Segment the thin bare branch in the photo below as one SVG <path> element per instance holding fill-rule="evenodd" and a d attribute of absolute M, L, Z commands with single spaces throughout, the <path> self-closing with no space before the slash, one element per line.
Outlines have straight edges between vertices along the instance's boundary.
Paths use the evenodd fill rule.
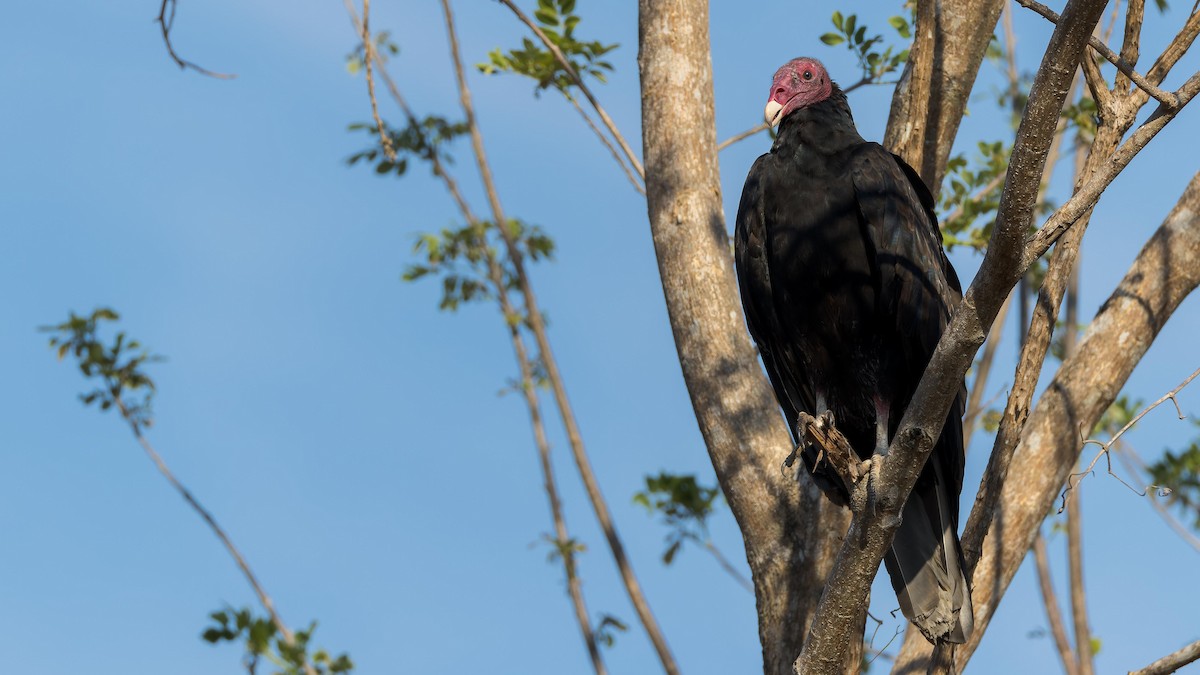
<path fill-rule="evenodd" d="M 750 593 L 754 593 L 754 588 L 752 583 L 735 567 L 729 561 L 710 539 L 706 539 L 703 543 L 706 550 L 713 556 L 724 571 L 737 581 L 737 583 Z"/>
<path fill-rule="evenodd" d="M 1174 109 L 1182 106 L 1183 102 L 1179 100 L 1178 94 L 1164 91 L 1159 88 L 1133 69 L 1133 67 L 1110 49 L 1094 35 L 1089 41 L 1089 45 L 1099 54 L 1115 66 L 1123 74 L 1144 91 L 1168 108 Z M 1059 17 L 1054 11 L 1035 0 L 1015 0 L 1021 5 L 1038 13 L 1053 23 L 1058 23 Z"/>
<path fill-rule="evenodd" d="M 477 163 L 495 222 L 504 240 L 509 260 L 512 265 L 523 297 L 530 328 L 534 335 L 568 438 L 576 464 L 631 601 L 668 675 L 678 675 L 678 667 L 636 578 L 595 477 L 550 344 L 541 312 L 524 264 L 523 256 L 514 240 L 502 207 L 483 144 L 463 66 L 452 11 L 448 0 L 441 0 L 460 97 L 469 130 Z M 612 123 L 581 83 L 581 87 L 607 125 Z M 641 166 L 628 150 L 623 148 L 641 174 Z M 501 0 L 522 17 L 523 13 L 505 0 Z M 609 126 L 620 144 L 625 141 Z"/>
<path fill-rule="evenodd" d="M 717 146 L 718 152 L 736 143 L 751 137 L 770 128 L 770 125 L 764 122 L 752 128 L 737 134 L 721 142 Z"/>
<path fill-rule="evenodd" d="M 277 611 L 272 600 L 260 583 L 240 551 L 214 517 L 175 476 L 162 458 L 142 432 L 141 426 L 136 417 L 132 415 L 119 396 L 113 396 L 113 401 L 139 443 L 158 470 L 187 503 L 206 523 L 224 546 L 241 571 L 268 615 L 272 624 L 290 648 L 296 645 L 294 634 L 283 621 Z M 305 675 L 316 675 L 315 671 L 306 659 L 304 665 Z"/>
<path fill-rule="evenodd" d="M 1083 570 L 1082 519 L 1079 493 L 1074 494 L 1074 504 L 1067 516 L 1067 547 L 1070 597 L 1075 640 L 1075 651 L 1079 675 L 1093 675 L 1094 669 L 1092 641 L 1087 611 L 1087 601 Z M 1064 332 L 1062 338 L 1065 359 L 1076 352 L 1079 319 L 1078 311 L 1079 282 L 1081 271 L 1080 253 L 1076 250 L 1076 259 L 1068 271 L 1068 280 L 1065 298 Z M 1086 170 L 1089 157 L 1082 145 L 1077 145 L 1075 151 L 1075 170 L 1076 184 Z M 1138 13 L 1141 7 L 1135 7 L 1141 0 L 1130 0 L 1129 11 L 1134 14 Z M 1056 257 L 1060 254 L 1056 249 Z"/>
<path fill-rule="evenodd" d="M 630 182 L 641 195 L 645 196 L 645 190 L 638 178 L 609 139 L 596 125 L 574 96 L 567 92 L 563 92 L 566 98 L 579 113 L 589 127 L 618 163 Z"/>
<path fill-rule="evenodd" d="M 1070 507 L 1067 512 L 1067 546 L 1070 598 L 1075 640 L 1075 652 L 1079 675 L 1091 675 L 1094 671 L 1091 635 L 1087 612 L 1087 599 L 1084 583 L 1082 553 L 1082 528 L 1079 490 L 1072 493 Z"/>
<path fill-rule="evenodd" d="M 1065 626 L 1053 584 L 1044 537 L 1039 533 L 1034 543 L 1033 550 L 1040 591 L 1048 622 L 1066 675 L 1079 675 L 1078 665 L 1066 633 Z"/>
<path fill-rule="evenodd" d="M 510 9 L 542 42 L 579 88 L 592 106 L 596 111 L 602 122 L 621 148 L 629 162 L 641 178 L 645 180 L 645 172 L 643 166 L 613 122 L 574 68 L 556 44 L 511 0 L 497 0 L 502 4 Z"/>
<path fill-rule="evenodd" d="M 1187 665 L 1200 659 L 1200 639 L 1173 653 L 1159 659 L 1141 669 L 1134 671 L 1130 671 L 1129 675 L 1168 675 Z"/>
<path fill-rule="evenodd" d="M 173 26 L 177 5 L 177 0 L 162 0 L 160 7 L 160 12 L 156 20 L 160 25 L 164 43 L 172 60 L 182 69 L 192 69 L 203 75 L 219 79 L 234 79 L 237 75 L 216 72 L 204 68 L 192 62 L 182 59 L 173 48 L 170 37 Z"/>
<path fill-rule="evenodd" d="M 606 675 L 607 671 L 595 638 L 577 570 L 576 553 L 567 529 L 552 464 L 550 450 L 533 375 L 533 366 L 520 330 L 519 315 L 510 300 L 500 267 L 490 247 L 483 243 L 482 248 L 487 259 L 490 280 L 499 302 L 502 314 L 509 329 L 510 337 L 521 376 L 520 387 L 526 402 L 538 452 L 544 487 L 550 505 L 555 531 L 555 543 L 558 555 L 562 561 L 569 595 L 596 675 Z"/>
<path fill-rule="evenodd" d="M 1114 444 L 1119 441 L 1122 435 L 1131 428 L 1147 414 L 1165 402 L 1169 400 L 1174 404 L 1178 418 L 1182 420 L 1187 419 L 1177 400 L 1177 394 L 1200 374 L 1200 368 L 1194 371 L 1179 385 L 1146 407 L 1136 415 L 1107 441 L 1103 442 L 1089 437 L 1081 442 L 1085 446 L 1090 444 L 1098 446 L 1100 450 L 1084 470 L 1072 475 L 1072 478 L 1090 475 L 1101 457 L 1105 457 L 1108 462 L 1108 473 L 1116 478 L 1139 494 L 1144 495 L 1146 491 L 1138 490 L 1123 480 L 1112 471 L 1110 452 Z M 1068 480 L 1067 485 L 1062 494 L 1063 502 L 1060 512 L 1065 508 L 1068 495 L 1075 488 L 1076 482 Z"/>

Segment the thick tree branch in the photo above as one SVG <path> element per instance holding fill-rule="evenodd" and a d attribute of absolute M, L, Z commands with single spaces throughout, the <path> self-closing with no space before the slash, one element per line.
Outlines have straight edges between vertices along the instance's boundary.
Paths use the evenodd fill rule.
<path fill-rule="evenodd" d="M 1092 30 L 1107 3 L 1103 0 L 1072 0 L 1052 36 L 1030 94 L 1029 101 L 1017 135 L 991 242 L 978 274 L 943 335 L 895 435 L 879 473 L 874 507 L 857 512 L 828 580 L 802 652 L 795 662 L 796 673 L 834 673 L 841 664 L 851 625 L 863 608 L 871 581 L 899 523 L 899 513 L 942 427 L 961 380 L 1008 293 L 1027 267 L 1023 262 L 1024 234 L 1031 220 L 1047 155 L 1069 85 Z"/>
<path fill-rule="evenodd" d="M 507 7 L 537 36 L 579 88 L 595 110 L 605 126 L 621 148 L 629 162 L 640 177 L 645 180 L 645 172 L 643 166 L 611 119 L 558 46 L 511 0 L 497 0 L 503 5 Z"/>
<path fill-rule="evenodd" d="M 1187 665 L 1200 659 L 1200 641 L 1196 641 L 1175 652 L 1155 661 L 1144 668 L 1134 671 L 1130 671 L 1129 675 L 1168 675 Z"/>
<path fill-rule="evenodd" d="M 514 269 L 523 298 L 530 328 L 534 335 L 550 385 L 562 418 L 574 458 L 597 518 L 604 533 L 630 599 L 668 675 L 678 675 L 678 667 L 637 580 L 591 466 L 576 419 L 567 396 L 563 379 L 550 345 L 543 318 L 524 265 L 523 257 L 505 217 L 483 144 L 461 58 L 452 12 L 448 0 L 441 0 L 461 102 L 470 132 L 474 152 L 495 223 L 504 240 L 508 258 Z M 608 117 L 596 106 L 603 121 Z"/>
<path fill-rule="evenodd" d="M 960 665 L 973 653 L 1010 581 L 1036 536 L 1037 530 L 1078 460 L 1082 444 L 1078 429 L 1091 429 L 1118 394 L 1128 377 L 1177 306 L 1200 282 L 1200 174 L 1196 175 L 1166 220 L 1145 245 L 1125 277 L 1083 334 L 1076 353 L 1064 361 L 1030 416 L 1014 456 L 1010 476 L 1002 488 L 998 508 L 987 520 L 1001 524 L 988 533 L 972 582 L 975 611 L 975 637 L 959 649 Z"/>

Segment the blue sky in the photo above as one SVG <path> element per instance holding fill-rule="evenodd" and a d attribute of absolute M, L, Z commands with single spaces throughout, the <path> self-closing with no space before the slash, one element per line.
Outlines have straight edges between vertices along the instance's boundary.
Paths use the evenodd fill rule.
<path fill-rule="evenodd" d="M 354 39 L 340 2 L 181 2 L 174 43 L 184 57 L 239 76 L 223 82 L 179 71 L 164 54 L 152 2 L 88 3 L 14 4 L 0 27 L 0 149 L 0 294 L 5 314 L 0 340 L 18 384 L 0 395 L 0 534 L 0 622 L 8 670 L 27 673 L 232 673 L 241 671 L 237 649 L 199 641 L 209 611 L 254 600 L 223 549 L 154 470 L 118 419 L 82 407 L 74 395 L 85 387 L 74 368 L 56 362 L 36 327 L 103 305 L 120 310 L 124 328 L 169 359 L 152 370 L 160 389 L 151 439 L 178 474 L 225 524 L 294 628 L 319 618 L 316 643 L 352 654 L 362 673 L 461 673 L 489 664 L 496 673 L 584 673 L 589 669 L 559 577 L 538 539 L 551 528 L 522 403 L 496 394 L 515 370 L 502 325 L 491 306 L 439 314 L 436 285 L 399 282 L 416 234 L 454 224 L 456 215 L 439 184 L 418 167 L 397 181 L 343 163 L 365 143 L 345 126 L 370 118 L 364 82 L 344 69 Z M 760 668 L 753 599 L 699 550 L 686 550 L 669 569 L 659 562 L 665 531 L 629 500 L 647 474 L 669 469 L 713 480 L 671 343 L 643 202 L 566 104 L 518 79 L 470 75 L 506 211 L 549 230 L 558 242 L 557 259 L 533 274 L 592 459 L 643 585 L 685 673 L 751 673 Z M 1133 668 L 1195 639 L 1197 552 L 1172 535 L 1144 501 L 1101 474 L 1083 487 L 1088 583 L 1100 673 Z M 820 56 L 838 80 L 857 79 L 849 54 L 818 43 L 832 9 L 816 2 L 767 2 L 750 11 L 714 2 L 712 31 L 720 139 L 758 123 L 770 74 L 799 53 Z M 1200 120 L 1189 108 L 1104 195 L 1085 244 L 1081 314 L 1090 318 L 1197 169 L 1192 151 Z M 428 2 L 375 3 L 372 25 L 391 30 L 402 51 L 392 71 L 419 112 L 458 116 L 439 5 Z M 1029 569 L 1016 579 L 970 668 L 977 673 L 1051 672 L 1056 662 L 1042 610 Z M 635 3 L 580 3 L 582 35 L 619 43 L 612 80 L 597 93 L 633 145 L 640 148 Z M 635 623 L 556 426 L 550 428 L 571 531 L 590 546 L 580 563 L 591 610 Z M 1127 387 L 1133 396 L 1153 400 L 1192 371 L 1200 316 L 1193 298 L 1173 318 Z M 457 3 L 467 62 L 521 39 L 522 28 L 495 2 Z M 958 143 L 963 148 L 1007 133 L 987 98 L 1001 83 L 994 66 L 985 65 Z M 1190 439 L 1194 428 L 1161 409 L 1129 437 L 1147 458 Z M 761 136 L 722 153 L 722 183 L 730 216 L 750 162 L 768 146 Z M 649 642 L 633 629 L 605 654 L 613 673 L 655 672 Z M 850 100 L 864 137 L 881 137 L 891 92 L 882 87 L 857 91 Z M 1149 11 L 1143 52 L 1156 55 L 1188 10 L 1179 2 L 1165 17 Z M 1021 66 L 1032 70 L 1049 33 L 1044 21 L 1018 16 Z M 740 537 L 727 509 L 713 522 L 714 538 L 743 567 Z M 965 491 L 977 485 L 991 441 L 982 437 L 971 447 Z M 479 213 L 484 205 L 463 143 L 457 169 Z M 1014 368 L 1011 343 L 1003 348 L 990 390 L 1003 392 Z M 849 2 L 878 31 L 896 8 Z M 876 584 L 876 615 L 896 607 L 885 580 Z M 1193 53 L 1166 84 L 1177 85 L 1200 64 Z M 966 280 L 979 262 L 971 253 L 953 255 Z M 1184 411 L 1200 412 L 1200 392 L 1184 392 Z M 1065 587 L 1060 538 L 1055 539 L 1057 583 Z M 1069 180 L 1056 177 L 1059 202 Z"/>

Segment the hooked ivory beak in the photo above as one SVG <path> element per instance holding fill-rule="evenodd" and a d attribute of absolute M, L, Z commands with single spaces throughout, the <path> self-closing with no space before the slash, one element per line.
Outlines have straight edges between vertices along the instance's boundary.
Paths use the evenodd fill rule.
<path fill-rule="evenodd" d="M 773 127 L 778 124 L 778 118 L 783 108 L 783 105 L 771 98 L 768 102 L 765 108 L 764 115 L 765 119 L 769 126 Z"/>

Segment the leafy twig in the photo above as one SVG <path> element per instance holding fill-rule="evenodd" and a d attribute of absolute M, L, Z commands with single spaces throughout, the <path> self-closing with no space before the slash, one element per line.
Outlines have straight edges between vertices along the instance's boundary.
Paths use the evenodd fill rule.
<path fill-rule="evenodd" d="M 617 128 L 614 123 L 575 69 L 556 44 L 511 0 L 497 0 L 503 5 L 509 8 L 543 43 L 583 93 L 597 113 L 606 128 L 616 141 L 639 177 L 645 180 L 645 172 L 641 163 Z"/>
<path fill-rule="evenodd" d="M 60 359 L 72 352 L 80 361 L 80 368 L 85 377 L 100 377 L 102 388 L 81 397 L 86 405 L 98 401 L 102 410 L 115 407 L 129 426 L 136 439 L 161 474 L 215 534 L 238 566 L 276 628 L 290 647 L 296 644 L 295 636 L 281 619 L 272 601 L 241 553 L 215 518 L 176 477 L 143 433 L 152 422 L 149 411 L 149 400 L 155 390 L 153 382 L 141 369 L 142 365 L 159 359 L 144 351 L 134 357 L 125 357 L 127 351 L 141 349 L 136 341 L 125 342 L 125 333 L 119 333 L 112 347 L 106 350 L 97 337 L 98 323 L 104 320 L 115 321 L 120 317 L 110 309 L 98 309 L 86 318 L 71 314 L 68 322 L 42 329 L 59 333 L 49 341 Z M 126 400 L 127 393 L 145 390 L 142 401 L 133 403 Z M 317 675 L 307 661 L 303 667 L 307 675 Z"/>

